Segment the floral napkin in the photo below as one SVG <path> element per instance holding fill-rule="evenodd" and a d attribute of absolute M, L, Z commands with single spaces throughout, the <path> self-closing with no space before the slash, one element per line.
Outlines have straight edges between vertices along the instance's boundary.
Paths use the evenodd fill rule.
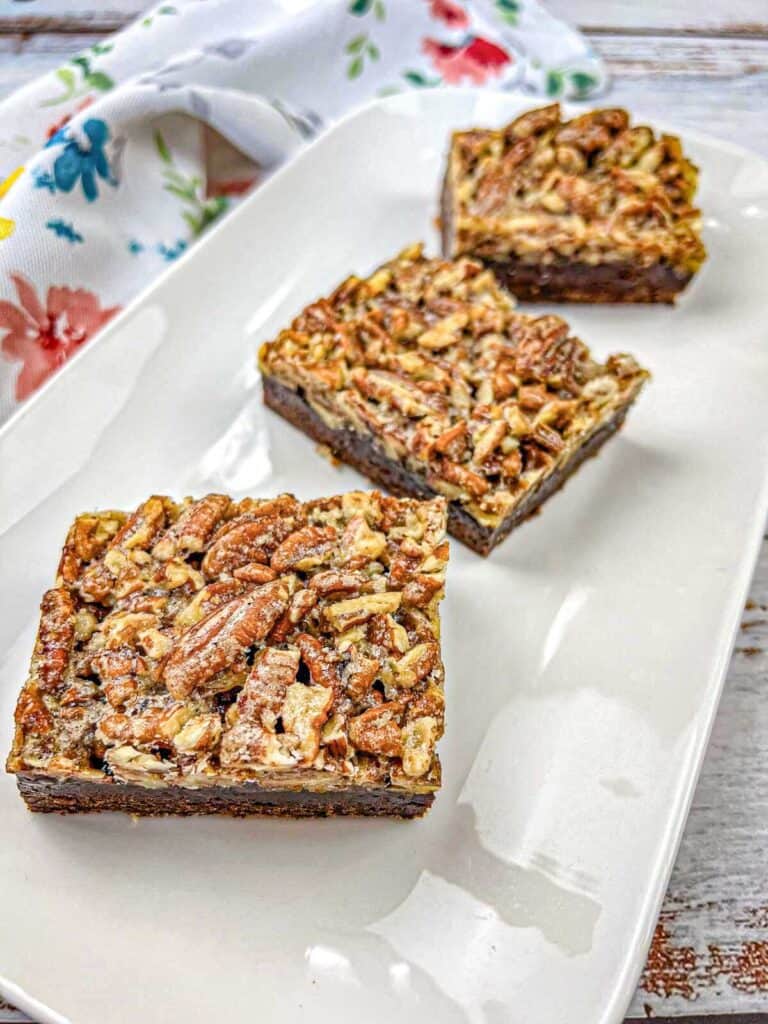
<path fill-rule="evenodd" d="M 537 96 L 585 98 L 605 88 L 605 69 L 581 35 L 548 14 L 535 0 L 303 0 L 180 0 L 159 5 L 126 29 L 12 95 L 0 107 L 0 422 L 6 418 L 168 264 L 180 257 L 211 222 L 229 209 L 247 189 L 348 109 L 372 97 L 412 88 L 473 85 L 525 91 Z"/>

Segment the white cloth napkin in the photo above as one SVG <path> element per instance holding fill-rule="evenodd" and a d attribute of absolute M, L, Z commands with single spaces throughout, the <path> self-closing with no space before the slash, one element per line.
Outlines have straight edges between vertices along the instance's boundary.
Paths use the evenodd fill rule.
<path fill-rule="evenodd" d="M 15 93 L 1 105 L 0 180 L 0 422 L 4 419 L 164 267 L 184 253 L 210 222 L 231 207 L 238 196 L 346 110 L 369 98 L 404 89 L 452 85 L 473 85 L 526 91 L 538 96 L 584 98 L 605 88 L 603 64 L 580 35 L 547 13 L 535 0 L 293 0 L 178 0 L 160 5 L 121 32 Z"/>

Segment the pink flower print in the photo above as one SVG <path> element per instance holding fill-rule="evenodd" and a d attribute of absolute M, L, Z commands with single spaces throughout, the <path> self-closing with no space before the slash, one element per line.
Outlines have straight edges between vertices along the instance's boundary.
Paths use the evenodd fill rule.
<path fill-rule="evenodd" d="M 0 299 L 0 331 L 5 330 L 0 349 L 7 359 L 22 362 L 22 367 L 16 381 L 15 396 L 20 401 L 28 397 L 81 346 L 118 312 L 120 307 L 101 308 L 98 298 L 89 291 L 59 286 L 49 286 L 44 306 L 37 296 L 33 285 L 19 274 L 11 274 L 17 292 L 19 305 Z"/>
<path fill-rule="evenodd" d="M 449 84 L 460 84 L 465 77 L 473 83 L 479 85 L 485 83 L 489 78 L 499 75 L 505 66 L 511 63 L 512 59 L 508 53 L 496 44 L 482 38 L 469 36 L 464 43 L 458 46 L 451 46 L 430 38 L 424 38 L 421 49 L 431 60 L 445 82 Z"/>
<path fill-rule="evenodd" d="M 450 28 L 456 29 L 468 27 L 469 19 L 467 14 L 463 7 L 451 0 L 430 0 L 430 12 L 432 17 L 442 22 Z"/>

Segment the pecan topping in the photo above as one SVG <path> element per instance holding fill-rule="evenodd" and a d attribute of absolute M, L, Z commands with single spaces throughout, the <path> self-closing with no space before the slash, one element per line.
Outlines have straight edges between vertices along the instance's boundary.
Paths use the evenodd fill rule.
<path fill-rule="evenodd" d="M 79 517 L 67 536 L 65 553 L 71 555 L 57 588 L 46 593 L 29 679 L 18 702 L 11 769 L 142 784 L 147 787 L 256 784 L 280 789 L 407 786 L 411 777 L 419 793 L 438 788 L 439 770 L 434 748 L 410 738 L 410 762 L 431 760 L 420 776 L 406 774 L 404 738 L 419 720 L 434 720 L 434 742 L 442 732 L 443 716 L 437 597 L 441 595 L 448 555 L 445 501 L 398 500 L 372 492 L 354 492 L 302 504 L 287 494 L 272 500 L 247 498 L 237 503 L 219 494 L 176 503 L 165 497 L 152 497 L 132 513 L 98 512 Z M 470 445 L 478 427 L 472 424 L 465 434 Z M 325 306 L 311 317 L 328 317 Z"/>
<path fill-rule="evenodd" d="M 527 263 L 556 257 L 590 263 L 626 258 L 649 264 L 660 260 L 687 273 L 695 272 L 707 256 L 700 237 L 700 213 L 692 204 L 697 182 L 697 169 L 684 155 L 678 138 L 655 134 L 648 126 L 630 126 L 626 111 L 618 109 L 593 110 L 563 123 L 559 104 L 524 113 L 504 129 L 457 132 L 453 137 L 446 178 L 450 246 L 453 256 L 479 254 L 485 259 L 505 261 L 513 257 Z"/>
<path fill-rule="evenodd" d="M 516 311 L 513 299 L 479 263 L 465 257 L 454 261 L 424 258 L 420 247 L 411 247 L 365 280 L 352 279 L 322 303 L 323 317 L 303 315 L 260 351 L 261 371 L 294 390 L 301 388 L 309 403 L 349 429 L 369 436 L 390 460 L 402 462 L 411 475 L 423 479 L 432 490 L 461 505 L 484 526 L 498 526 L 551 468 L 553 453 L 568 458 L 620 408 L 630 403 L 648 376 L 629 355 L 612 356 L 602 367 L 561 318 L 553 315 L 534 317 Z M 324 543 L 313 522 L 284 539 L 269 564 L 279 572 L 290 566 L 303 572 L 296 555 L 288 562 L 285 552 L 298 551 L 303 542 L 315 560 L 307 568 L 355 568 L 386 559 L 385 530 L 357 514 L 348 521 L 340 544 L 329 533 Z M 616 388 L 601 406 L 594 390 L 594 380 L 609 378 Z M 332 383 L 326 376 L 329 361 L 342 368 Z"/>

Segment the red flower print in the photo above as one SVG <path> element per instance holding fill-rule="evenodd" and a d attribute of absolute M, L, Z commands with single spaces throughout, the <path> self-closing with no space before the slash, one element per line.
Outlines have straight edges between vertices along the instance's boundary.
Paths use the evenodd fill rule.
<path fill-rule="evenodd" d="M 44 307 L 38 298 L 33 285 L 20 275 L 14 273 L 11 278 L 16 288 L 19 305 L 0 299 L 0 331 L 5 330 L 0 349 L 7 359 L 23 362 L 22 368 L 16 382 L 15 395 L 19 401 L 28 397 L 87 340 L 118 312 L 120 307 L 102 309 L 96 296 L 86 290 L 52 286 L 48 290 Z"/>
<path fill-rule="evenodd" d="M 430 0 L 430 12 L 433 18 L 441 21 L 450 28 L 465 28 L 469 23 L 469 19 L 467 13 L 460 5 L 449 0 Z"/>
<path fill-rule="evenodd" d="M 447 84 L 459 84 L 465 78 L 478 85 L 483 84 L 491 76 L 498 75 L 505 66 L 511 63 L 512 59 L 508 53 L 497 45 L 480 37 L 469 37 L 461 46 L 450 46 L 430 38 L 424 38 L 421 50 L 431 58 L 436 69 Z"/>

